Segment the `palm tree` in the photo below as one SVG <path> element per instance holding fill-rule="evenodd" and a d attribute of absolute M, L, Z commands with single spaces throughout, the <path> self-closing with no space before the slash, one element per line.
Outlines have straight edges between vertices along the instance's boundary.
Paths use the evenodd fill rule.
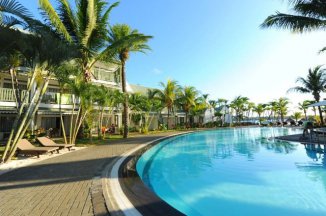
<path fill-rule="evenodd" d="M 118 44 L 115 48 L 117 54 L 117 58 L 121 65 L 121 73 L 122 89 L 123 93 L 127 94 L 126 85 L 126 79 L 125 64 L 129 57 L 129 52 L 143 52 L 150 49 L 147 44 L 148 40 L 152 38 L 152 36 L 147 36 L 140 33 L 136 30 L 131 29 L 128 25 L 124 24 L 118 24 L 113 26 L 112 26 L 109 33 L 109 37 L 108 41 L 112 44 L 113 48 L 116 44 Z M 123 112 L 124 132 L 124 138 L 128 138 L 128 129 L 129 125 L 128 120 L 128 97 L 126 96 L 123 104 L 124 108 Z"/>
<path fill-rule="evenodd" d="M 261 126 L 261 114 L 264 113 L 265 109 L 265 108 L 264 104 L 260 104 L 262 103 L 258 104 L 256 104 L 258 105 L 253 108 L 253 111 L 257 113 L 259 118 L 259 123 Z"/>
<path fill-rule="evenodd" d="M 118 2 L 108 6 L 107 2 L 103 0 L 75 0 L 75 6 L 71 6 L 68 0 L 63 0 L 57 1 L 58 6 L 56 11 L 49 1 L 51 0 L 39 0 L 39 4 L 45 19 L 49 21 L 50 27 L 54 29 L 67 41 L 77 46 L 80 54 L 78 60 L 84 77 L 84 81 L 88 82 L 92 79 L 91 69 L 98 60 L 107 61 L 112 61 L 112 57 L 114 53 L 112 47 L 108 45 L 107 38 L 108 31 L 107 29 L 109 25 L 109 17 L 110 13 L 114 7 L 118 6 Z"/>
<path fill-rule="evenodd" d="M 98 124 L 98 137 L 99 139 L 103 139 L 105 134 L 102 135 L 103 120 L 104 116 L 104 112 L 106 108 L 112 108 L 113 106 L 114 101 L 113 92 L 108 88 L 102 85 L 100 87 L 96 86 L 95 91 L 95 98 L 94 100 L 97 104 L 99 109 Z"/>
<path fill-rule="evenodd" d="M 184 86 L 186 87 L 182 88 L 178 97 L 178 102 L 181 107 L 186 114 L 186 126 L 188 123 L 188 116 L 191 109 L 193 107 L 196 105 L 196 100 L 198 93 L 198 91 L 194 88 L 196 87 L 188 86 Z"/>
<path fill-rule="evenodd" d="M 298 33 L 309 32 L 315 30 L 325 30 L 326 15 L 325 10 L 326 12 L 326 2 L 318 0 L 288 0 L 292 6 L 292 11 L 294 11 L 294 14 L 286 14 L 278 12 L 276 14 L 268 16 L 260 27 L 266 28 L 275 27 L 277 28 L 288 29 L 294 32 L 300 32 Z"/>
<path fill-rule="evenodd" d="M 301 117 L 302 117 L 302 113 L 300 112 L 295 112 L 293 115 L 294 120 L 295 118 L 296 124 Z"/>
<path fill-rule="evenodd" d="M 303 111 L 304 112 L 305 120 L 307 120 L 307 113 L 308 107 L 311 103 L 311 101 L 309 100 L 305 100 L 301 103 L 298 103 L 299 107 L 299 109 Z"/>
<path fill-rule="evenodd" d="M 280 98 L 276 101 L 275 101 L 276 103 L 277 111 L 281 119 L 281 123 L 283 126 L 284 120 L 284 118 L 287 113 L 288 109 L 289 99 L 282 97 Z"/>
<path fill-rule="evenodd" d="M 326 73 L 325 69 L 320 68 L 323 66 L 318 66 L 312 69 L 309 69 L 308 73 L 307 78 L 299 77 L 296 81 L 296 82 L 301 84 L 301 86 L 297 86 L 289 89 L 288 92 L 295 91 L 293 92 L 306 93 L 311 93 L 313 96 L 316 102 L 320 102 L 320 93 L 324 91 L 325 90 L 326 80 Z M 320 107 L 320 105 L 318 108 L 322 126 L 324 123 L 322 115 L 322 111 Z"/>
<path fill-rule="evenodd" d="M 12 84 L 16 101 L 16 108 L 17 114 L 12 127 L 2 159 L 5 162 L 9 161 L 16 151 L 18 140 L 23 137 L 30 124 L 33 120 L 43 96 L 45 93 L 50 80 L 54 76 L 57 69 L 64 62 L 75 57 L 69 46 L 56 38 L 51 32 L 47 33 L 42 31 L 42 35 L 26 34 L 14 29 L 0 26 L 0 44 L 4 44 L 6 49 L 0 49 L 0 55 L 2 58 L 6 57 L 11 58 L 13 53 L 17 53 L 27 61 L 29 72 L 24 75 L 28 74 L 27 90 L 28 94 L 22 95 L 18 79 L 20 75 L 18 71 L 14 70 L 19 62 L 15 61 L 10 65 L 3 69 L 8 70 L 12 79 Z"/>
<path fill-rule="evenodd" d="M 178 92 L 180 91 L 180 87 L 176 81 L 168 79 L 166 84 L 162 82 L 159 84 L 161 85 L 163 89 L 157 92 L 158 96 L 158 97 L 162 103 L 167 108 L 168 112 L 167 129 L 169 129 L 170 113 L 173 112 L 173 108 L 175 104 L 175 100 L 177 99 Z"/>
<path fill-rule="evenodd" d="M 239 96 L 238 96 L 231 102 L 230 107 L 234 109 L 236 113 L 237 122 L 240 123 L 241 120 L 243 116 L 243 112 L 245 108 L 245 105 L 248 103 L 249 99 L 250 98 Z"/>

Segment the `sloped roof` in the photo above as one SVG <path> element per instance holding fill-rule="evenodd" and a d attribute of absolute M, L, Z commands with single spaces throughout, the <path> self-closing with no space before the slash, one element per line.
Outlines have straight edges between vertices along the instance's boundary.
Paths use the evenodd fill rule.
<path fill-rule="evenodd" d="M 147 95 L 148 91 L 149 90 L 154 88 L 151 88 L 143 86 L 132 84 L 127 84 L 129 85 L 129 89 L 127 86 L 127 91 L 130 93 L 138 93 L 142 95 Z"/>

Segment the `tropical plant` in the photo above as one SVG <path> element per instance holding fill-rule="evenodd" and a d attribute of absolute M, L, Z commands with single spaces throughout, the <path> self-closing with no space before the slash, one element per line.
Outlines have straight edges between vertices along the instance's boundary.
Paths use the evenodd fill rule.
<path fill-rule="evenodd" d="M 300 120 L 302 116 L 302 113 L 300 112 L 294 112 L 292 117 L 294 118 L 297 123 L 298 121 L 299 120 Z"/>
<path fill-rule="evenodd" d="M 261 104 L 256 104 L 258 105 L 254 107 L 253 110 L 253 111 L 257 113 L 259 119 L 259 123 L 261 126 L 261 115 L 264 113 L 265 109 L 265 105 L 260 103 Z"/>
<path fill-rule="evenodd" d="M 284 118 L 286 115 L 288 111 L 289 99 L 282 97 L 280 98 L 279 99 L 274 102 L 276 102 L 275 105 L 277 109 L 277 111 L 281 119 L 281 123 L 283 126 L 284 122 Z"/>
<path fill-rule="evenodd" d="M 305 120 L 307 120 L 307 111 L 309 107 L 308 107 L 311 103 L 311 101 L 309 100 L 305 100 L 301 103 L 298 103 L 298 107 L 300 111 L 301 110 L 304 112 Z"/>
<path fill-rule="evenodd" d="M 103 121 L 105 110 L 108 110 L 110 115 L 112 113 L 115 101 L 114 92 L 108 88 L 102 85 L 100 86 L 95 88 L 95 98 L 94 100 L 97 104 L 99 112 L 98 119 L 98 137 L 99 139 L 103 139 L 105 136 L 105 130 L 103 135 L 102 133 Z"/>
<path fill-rule="evenodd" d="M 286 14 L 278 12 L 276 14 L 268 16 L 260 27 L 267 28 L 274 27 L 278 28 L 287 29 L 291 30 L 293 32 L 300 32 L 298 33 L 308 32 L 316 30 L 325 30 L 326 15 L 325 10 L 326 12 L 326 2 L 323 0 L 289 0 L 289 2 L 292 6 L 292 10 L 295 14 Z M 326 50 L 324 48 L 322 51 Z"/>
<path fill-rule="evenodd" d="M 12 81 L 12 86 L 16 103 L 16 108 L 17 114 L 3 155 L 2 156 L 2 162 L 8 162 L 15 153 L 19 139 L 23 137 L 31 122 L 45 93 L 50 80 L 55 76 L 55 72 L 60 65 L 71 58 L 75 57 L 73 50 L 74 49 L 56 38 L 51 32 L 47 33 L 42 31 L 42 35 L 30 34 L 26 34 L 14 29 L 5 27 L 0 27 L 0 44 L 5 44 L 5 49 L 1 49 L 0 52 L 2 59 L 11 59 L 7 65 L 2 68 L 10 73 Z M 20 86 L 18 76 L 20 76 L 20 72 L 15 69 L 21 63 L 17 60 L 23 58 L 27 61 L 29 79 L 27 85 L 27 93 L 24 94 Z M 32 90 L 35 86 L 36 88 Z"/>
<path fill-rule="evenodd" d="M 236 118 L 239 125 L 240 122 L 243 118 L 243 113 L 246 108 L 247 107 L 245 107 L 249 100 L 249 98 L 240 96 L 238 96 L 230 103 L 230 107 L 234 109 L 235 111 Z"/>
<path fill-rule="evenodd" d="M 192 108 L 196 105 L 196 100 L 198 93 L 198 91 L 192 86 L 186 86 L 182 88 L 181 89 L 179 93 L 177 101 L 180 106 L 181 106 L 186 115 L 186 125 L 188 125 L 188 116 L 191 109 Z"/>
<path fill-rule="evenodd" d="M 180 87 L 176 81 L 168 79 L 166 83 L 160 82 L 162 89 L 157 92 L 157 96 L 161 102 L 167 109 L 168 113 L 167 120 L 167 129 L 169 129 L 170 119 L 170 115 L 174 110 L 175 101 L 177 98 L 178 92 L 180 91 Z"/>
<path fill-rule="evenodd" d="M 57 1 L 57 10 L 51 5 L 50 0 L 39 0 L 39 4 L 44 18 L 49 22 L 50 27 L 63 37 L 68 42 L 76 45 L 80 54 L 78 61 L 85 81 L 88 82 L 92 79 L 91 69 L 98 60 L 107 61 L 112 61 L 112 57 L 114 53 L 113 49 L 107 41 L 108 28 L 109 24 L 109 17 L 111 10 L 119 4 L 115 3 L 109 6 L 107 2 L 103 0 L 75 0 L 75 4 L 73 7 L 68 0 L 63 0 Z"/>
<path fill-rule="evenodd" d="M 143 52 L 150 49 L 147 44 L 148 40 L 152 38 L 152 36 L 148 36 L 140 33 L 136 30 L 131 29 L 128 25 L 124 24 L 116 24 L 110 28 L 108 40 L 112 45 L 114 48 L 115 46 L 116 56 L 117 60 L 121 63 L 121 73 L 122 89 L 123 93 L 127 94 L 126 83 L 126 79 L 125 64 L 129 57 L 129 52 Z M 123 112 L 124 134 L 124 138 L 128 138 L 128 129 L 129 125 L 128 118 L 128 96 L 126 96 L 123 105 Z"/>
<path fill-rule="evenodd" d="M 288 92 L 293 92 L 291 91 L 302 93 L 311 93 L 313 96 L 316 102 L 319 102 L 321 97 L 319 94 L 325 90 L 326 82 L 326 73 L 325 69 L 322 69 L 322 66 L 318 66 L 312 69 L 309 69 L 308 74 L 306 78 L 300 77 L 296 80 L 296 82 L 301 84 L 301 86 L 297 86 L 289 89 Z M 320 106 L 318 108 L 321 122 L 322 126 L 324 124 L 321 107 Z"/>

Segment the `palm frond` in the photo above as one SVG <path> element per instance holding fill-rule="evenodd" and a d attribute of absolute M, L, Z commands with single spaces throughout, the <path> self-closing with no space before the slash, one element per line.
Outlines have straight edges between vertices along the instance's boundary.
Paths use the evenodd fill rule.
<path fill-rule="evenodd" d="M 77 35 L 76 29 L 77 28 L 76 17 L 76 16 L 74 12 L 71 8 L 71 6 L 68 1 L 69 0 L 58 0 L 58 5 L 59 3 L 58 10 L 58 14 L 63 24 L 66 28 L 70 35 L 76 39 Z"/>
<path fill-rule="evenodd" d="M 97 22 L 97 8 L 94 0 L 90 0 L 88 1 L 87 10 L 87 20 L 88 22 L 86 28 L 84 32 L 84 36 L 82 40 L 83 45 L 86 47 L 87 47 L 90 38 L 93 33 L 94 29 L 95 30 Z"/>
<path fill-rule="evenodd" d="M 39 0 L 39 4 L 42 11 L 43 9 L 45 15 L 47 19 L 49 19 L 54 26 L 56 30 L 57 31 L 64 36 L 65 39 L 70 42 L 72 41 L 72 39 L 70 35 L 65 26 L 61 20 L 59 16 L 49 1 L 50 0 Z"/>
<path fill-rule="evenodd" d="M 294 11 L 301 15 L 319 19 L 321 18 L 325 18 L 326 16 L 326 3 L 325 1 L 315 0 L 314 0 L 306 2 L 306 1 L 297 2 L 294 6 Z"/>
<path fill-rule="evenodd" d="M 287 90 L 287 93 L 295 92 L 304 93 L 310 93 L 311 91 L 305 88 L 300 86 L 296 86 L 296 87 L 291 88 Z"/>
<path fill-rule="evenodd" d="M 315 18 L 296 15 L 293 15 L 285 14 L 277 12 L 276 15 L 272 15 L 266 18 L 262 25 L 261 23 L 261 28 L 268 28 L 275 27 L 285 29 L 289 29 L 294 32 L 302 32 L 315 30 L 320 29 L 325 29 L 326 25 L 326 21 Z"/>

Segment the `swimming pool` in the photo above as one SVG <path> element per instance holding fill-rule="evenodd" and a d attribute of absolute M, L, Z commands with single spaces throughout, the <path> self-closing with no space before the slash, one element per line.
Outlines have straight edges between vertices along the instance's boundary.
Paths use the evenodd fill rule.
<path fill-rule="evenodd" d="M 285 128 L 241 128 L 239 129 L 227 129 L 194 133 L 180 136 L 163 141 L 146 152 L 139 160 L 136 165 L 137 171 L 144 182 L 160 197 L 172 206 L 187 215 L 220 215 L 224 216 L 237 215 L 248 215 L 252 216 L 259 215 L 278 215 L 291 216 L 326 215 L 326 160 L 325 155 L 306 150 L 304 146 L 298 143 L 279 142 L 268 138 L 276 136 L 299 133 L 301 130 Z"/>

